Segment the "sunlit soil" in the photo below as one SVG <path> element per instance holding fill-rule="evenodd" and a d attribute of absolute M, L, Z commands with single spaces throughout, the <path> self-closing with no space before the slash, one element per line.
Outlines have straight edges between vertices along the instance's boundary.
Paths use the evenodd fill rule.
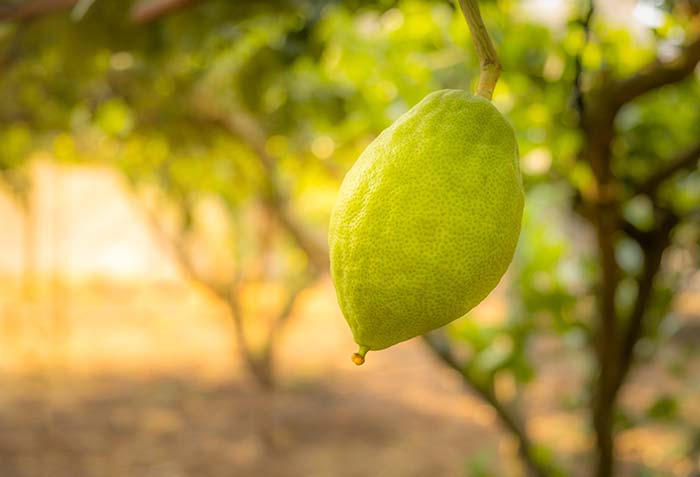
<path fill-rule="evenodd" d="M 278 355 L 280 388 L 273 396 L 261 395 L 244 371 L 233 340 L 231 321 L 225 309 L 203 290 L 180 281 L 129 284 L 103 281 L 45 288 L 30 302 L 15 294 L 2 296 L 2 315 L 0 395 L 0 465 L 4 476 L 24 476 L 261 475 L 371 475 L 375 469 L 385 476 L 466 475 L 483 460 L 502 475 L 519 475 L 514 441 L 501 431 L 493 411 L 462 387 L 458 379 L 429 355 L 418 340 L 370 355 L 364 367 L 355 367 L 348 358 L 355 347 L 338 311 L 331 285 L 326 278 L 300 298 Z M 528 425 L 534 437 L 565 457 L 568 464 L 584 460 L 591 446 L 585 415 L 567 408 L 567 400 L 578 393 L 585 374 L 580 357 L 563 354 L 555 339 L 536 346 L 544 371 L 525 399 L 532 411 Z M 633 465 L 662 469 L 669 475 L 682 475 L 689 467 L 683 435 L 674 428 L 655 425 L 620 434 L 620 456 Z M 682 380 L 660 380 L 661 373 L 652 366 L 639 371 L 625 393 L 625 402 L 643 409 L 663 385 L 671 392 L 684 391 Z M 475 314 L 498 310 L 498 294 Z M 3 280 L 5 291 L 19 290 L 14 282 Z M 653 390 L 647 385 L 650 371 L 655 379 Z M 681 398 L 696 402 L 686 389 Z"/>
<path fill-rule="evenodd" d="M 278 357 L 281 388 L 274 396 L 261 395 L 246 375 L 233 342 L 230 319 L 224 308 L 203 291 L 182 282 L 130 285 L 101 282 L 61 287 L 60 311 L 51 306 L 50 289 L 32 305 L 4 298 L 3 356 L 0 401 L 0 463 L 9 476 L 61 475 L 355 475 L 382 468 L 382 475 L 461 475 L 472 453 L 495 455 L 514 451 L 501 448 L 490 409 L 465 393 L 450 373 L 438 367 L 417 342 L 371 356 L 364 368 L 356 368 L 348 358 L 355 347 L 335 304 L 331 286 L 326 280 L 302 295 Z"/>

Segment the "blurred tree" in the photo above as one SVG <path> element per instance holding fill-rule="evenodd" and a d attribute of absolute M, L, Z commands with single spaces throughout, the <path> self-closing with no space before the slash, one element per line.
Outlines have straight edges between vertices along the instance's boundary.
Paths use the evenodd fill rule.
<path fill-rule="evenodd" d="M 175 18 L 169 28 L 146 30 L 133 24 L 153 20 L 173 9 L 147 10 L 156 5 L 184 6 L 184 2 L 152 2 L 135 4 L 126 20 L 118 3 L 94 5 L 83 2 L 21 2 L 0 11 L 0 15 L 23 22 L 8 25 L 6 33 L 12 46 L 12 68 L 2 78 L 5 99 L 3 113 L 9 131 L 28 126 L 42 136 L 58 161 L 102 160 L 114 163 L 124 171 L 137 192 L 157 184 L 166 205 L 156 210 L 147 209 L 147 216 L 156 237 L 165 242 L 184 272 L 195 281 L 204 285 L 232 312 L 236 339 L 251 373 L 265 390 L 273 386 L 273 355 L 278 336 L 291 314 L 297 296 L 327 265 L 327 256 L 319 240 L 303 226 L 290 208 L 290 193 L 279 168 L 284 159 L 290 169 L 299 169 L 309 147 L 302 144 L 309 132 L 299 129 L 301 147 L 274 131 L 288 131 L 273 114 L 241 105 L 249 89 L 259 86 L 246 75 L 269 64 L 269 76 L 289 62 L 286 39 L 293 42 L 301 26 L 291 10 L 273 24 L 271 14 L 279 5 L 219 5 L 201 13 L 202 23 Z M 245 324 L 255 331 L 264 320 L 245 320 L 246 308 L 241 302 L 241 293 L 254 282 L 282 283 L 285 294 L 259 347 L 251 346 Z M 190 247 L 198 225 L 197 207 L 213 197 L 219 201 L 230 241 L 220 240 L 203 249 Z M 20 155 L 6 142 L 7 177 L 18 172 Z M 321 180 L 327 173 L 323 166 L 304 165 L 307 175 Z M 204 250 L 214 250 L 208 271 L 197 267 Z M 71 8 L 71 16 L 43 17 L 49 10 Z M 167 224 L 160 219 L 165 210 L 175 217 Z M 55 43 L 36 41 L 45 35 L 56 38 Z M 239 18 L 239 23 L 221 22 L 221 18 Z M 240 97 L 229 94 L 233 82 Z M 265 131 L 260 118 L 268 122 L 271 132 Z M 215 258 L 228 257 L 225 268 Z M 81 19 L 80 28 L 74 28 L 76 15 Z M 222 33 L 236 42 L 221 41 Z M 23 61 L 24 54 L 40 62 Z M 269 216 L 261 226 L 258 215 Z M 282 271 L 269 264 L 284 263 Z M 273 151 L 286 157 L 272 158 Z M 203 49 L 198 45 L 209 42 L 209 48 Z"/>
<path fill-rule="evenodd" d="M 618 395 L 628 376 L 641 340 L 658 338 L 664 319 L 669 319 L 673 293 L 683 281 L 671 267 L 661 268 L 664 254 L 682 253 L 688 256 L 683 274 L 697 269 L 700 190 L 698 179 L 700 82 L 694 72 L 700 60 L 700 19 L 694 2 L 680 2 L 657 9 L 665 23 L 654 31 L 657 38 L 650 51 L 637 49 L 623 32 L 592 24 L 594 6 L 590 4 L 581 21 L 572 23 L 562 42 L 513 55 L 522 43 L 509 36 L 520 29 L 511 25 L 498 32 L 505 69 L 504 82 L 509 91 L 520 96 L 513 84 L 529 92 L 511 105 L 517 132 L 527 134 L 522 143 L 525 174 L 531 175 L 529 200 L 533 200 L 537 189 L 532 180 L 545 175 L 565 193 L 548 191 L 547 195 L 558 195 L 584 218 L 583 230 L 573 230 L 574 235 L 593 230 L 598 252 L 590 256 L 581 249 L 578 275 L 586 281 L 572 280 L 563 261 L 572 254 L 551 226 L 539 223 L 534 231 L 531 219 L 526 213 L 521 247 L 516 262 L 518 298 L 511 321 L 489 333 L 462 322 L 455 325 L 454 340 L 470 342 L 472 353 L 468 361 L 458 360 L 450 340 L 438 333 L 425 338 L 443 361 L 461 374 L 467 384 L 492 405 L 507 428 L 514 433 L 530 475 L 558 475 L 547 452 L 532 443 L 518 408 L 499 397 L 495 386 L 506 377 L 522 385 L 533 378 L 525 346 L 534 334 L 553 329 L 571 337 L 583 334 L 592 347 L 594 362 L 590 395 L 591 424 L 596 438 L 598 461 L 594 474 L 600 477 L 619 475 L 615 469 L 614 436 L 620 427 Z M 573 101 L 567 105 L 568 85 L 573 85 Z M 596 309 L 589 307 L 587 297 L 595 298 Z M 692 424 L 688 429 L 690 438 L 698 434 Z M 687 181 L 695 185 L 688 197 Z"/>
<path fill-rule="evenodd" d="M 3 146 L 0 150 L 0 184 L 14 200 L 22 214 L 23 224 L 23 234 L 22 241 L 23 247 L 22 288 L 25 298 L 32 298 L 36 276 L 36 240 L 35 219 L 32 205 L 30 175 L 27 169 L 27 158 L 31 150 L 32 140 L 31 133 L 25 125 L 12 124 L 7 127 L 0 129 L 0 142 Z"/>
<path fill-rule="evenodd" d="M 4 132 L 21 126 L 32 132 L 32 145 L 51 148 L 59 160 L 102 159 L 120 167 L 139 191 L 153 194 L 165 205 L 148 211 L 157 234 L 164 237 L 186 273 L 213 290 L 231 308 L 240 342 L 245 344 L 239 289 L 263 276 L 286 284 L 286 298 L 272 323 L 284 323 L 300 287 L 326 268 L 326 249 L 315 233 L 323 229 L 339 179 L 369 140 L 428 92 L 444 87 L 474 89 L 478 69 L 460 13 L 445 1 L 273 1 L 249 2 L 154 0 L 129 3 L 103 1 L 31 0 L 11 2 L 0 9 L 0 121 Z M 523 17 L 517 2 L 500 0 L 481 4 L 504 69 L 493 100 L 511 120 L 518 135 L 528 196 L 521 243 L 514 262 L 508 320 L 487 325 L 466 319 L 425 338 L 431 350 L 495 411 L 506 430 L 515 436 L 529 476 L 564 475 L 550 448 L 532 439 L 522 397 L 539 374 L 532 348 L 537 338 L 555 335 L 563 345 L 586 355 L 591 381 L 572 404 L 576 409 L 589 408 L 598 461 L 593 476 L 616 476 L 614 438 L 620 430 L 664 418 L 697 443 L 697 425 L 684 419 L 682 396 L 660 395 L 644 417 L 618 404 L 618 397 L 637 358 L 650 359 L 661 345 L 683 333 L 670 310 L 674 295 L 697 269 L 700 255 L 700 143 L 699 19 L 697 1 L 643 3 L 655 19 L 644 31 L 650 39 L 642 42 L 627 29 L 611 25 L 586 4 L 566 28 L 550 29 Z M 203 249 L 192 245 L 203 235 L 220 242 L 205 247 L 212 257 L 228 256 L 223 275 L 198 266 Z M 213 201 L 224 218 L 224 231 L 210 235 L 200 210 Z M 286 250 L 282 272 L 253 265 L 277 250 Z M 247 354 L 254 375 L 266 375 L 272 356 Z M 685 347 L 675 372 L 682 374 L 698 343 L 674 344 Z M 250 219 L 249 210 L 262 210 L 270 222 Z M 284 231 L 282 240 L 269 240 L 271 226 Z M 9 153 L 8 172 L 22 155 Z M 687 455 L 696 457 L 698 445 L 690 443 Z"/>

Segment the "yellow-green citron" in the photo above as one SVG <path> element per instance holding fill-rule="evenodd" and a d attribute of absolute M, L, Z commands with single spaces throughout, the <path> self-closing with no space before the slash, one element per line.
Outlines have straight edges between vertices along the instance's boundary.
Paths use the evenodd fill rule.
<path fill-rule="evenodd" d="M 504 274 L 512 258 L 519 234 L 523 207 L 523 192 L 518 160 L 517 144 L 512 127 L 490 101 L 460 90 L 442 90 L 430 94 L 379 135 L 365 150 L 344 179 L 331 218 L 329 236 L 331 270 L 340 307 L 361 350 L 352 359 L 360 365 L 367 351 L 383 349 L 442 326 L 462 316 L 487 296 Z"/>

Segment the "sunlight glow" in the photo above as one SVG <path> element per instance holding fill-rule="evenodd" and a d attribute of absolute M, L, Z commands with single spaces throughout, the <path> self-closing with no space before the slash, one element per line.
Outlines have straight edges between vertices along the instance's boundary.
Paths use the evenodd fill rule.
<path fill-rule="evenodd" d="M 635 19 L 641 23 L 641 24 L 650 28 L 656 28 L 660 27 L 664 24 L 665 18 L 664 13 L 654 5 L 648 2 L 640 2 L 634 7 L 633 14 Z"/>

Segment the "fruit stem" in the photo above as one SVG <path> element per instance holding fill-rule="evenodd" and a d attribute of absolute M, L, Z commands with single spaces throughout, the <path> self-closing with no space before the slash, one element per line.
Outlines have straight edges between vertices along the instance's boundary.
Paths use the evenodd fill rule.
<path fill-rule="evenodd" d="M 354 364 L 358 366 L 362 365 L 365 361 L 365 356 L 366 354 L 369 350 L 369 348 L 363 345 L 359 345 L 359 349 L 358 352 L 354 353 L 351 358 Z"/>
<path fill-rule="evenodd" d="M 493 91 L 500 75 L 501 66 L 494 46 L 481 16 L 478 4 L 478 0 L 458 0 L 470 31 L 480 63 L 480 76 L 476 91 L 476 94 L 490 100 L 492 99 Z"/>

